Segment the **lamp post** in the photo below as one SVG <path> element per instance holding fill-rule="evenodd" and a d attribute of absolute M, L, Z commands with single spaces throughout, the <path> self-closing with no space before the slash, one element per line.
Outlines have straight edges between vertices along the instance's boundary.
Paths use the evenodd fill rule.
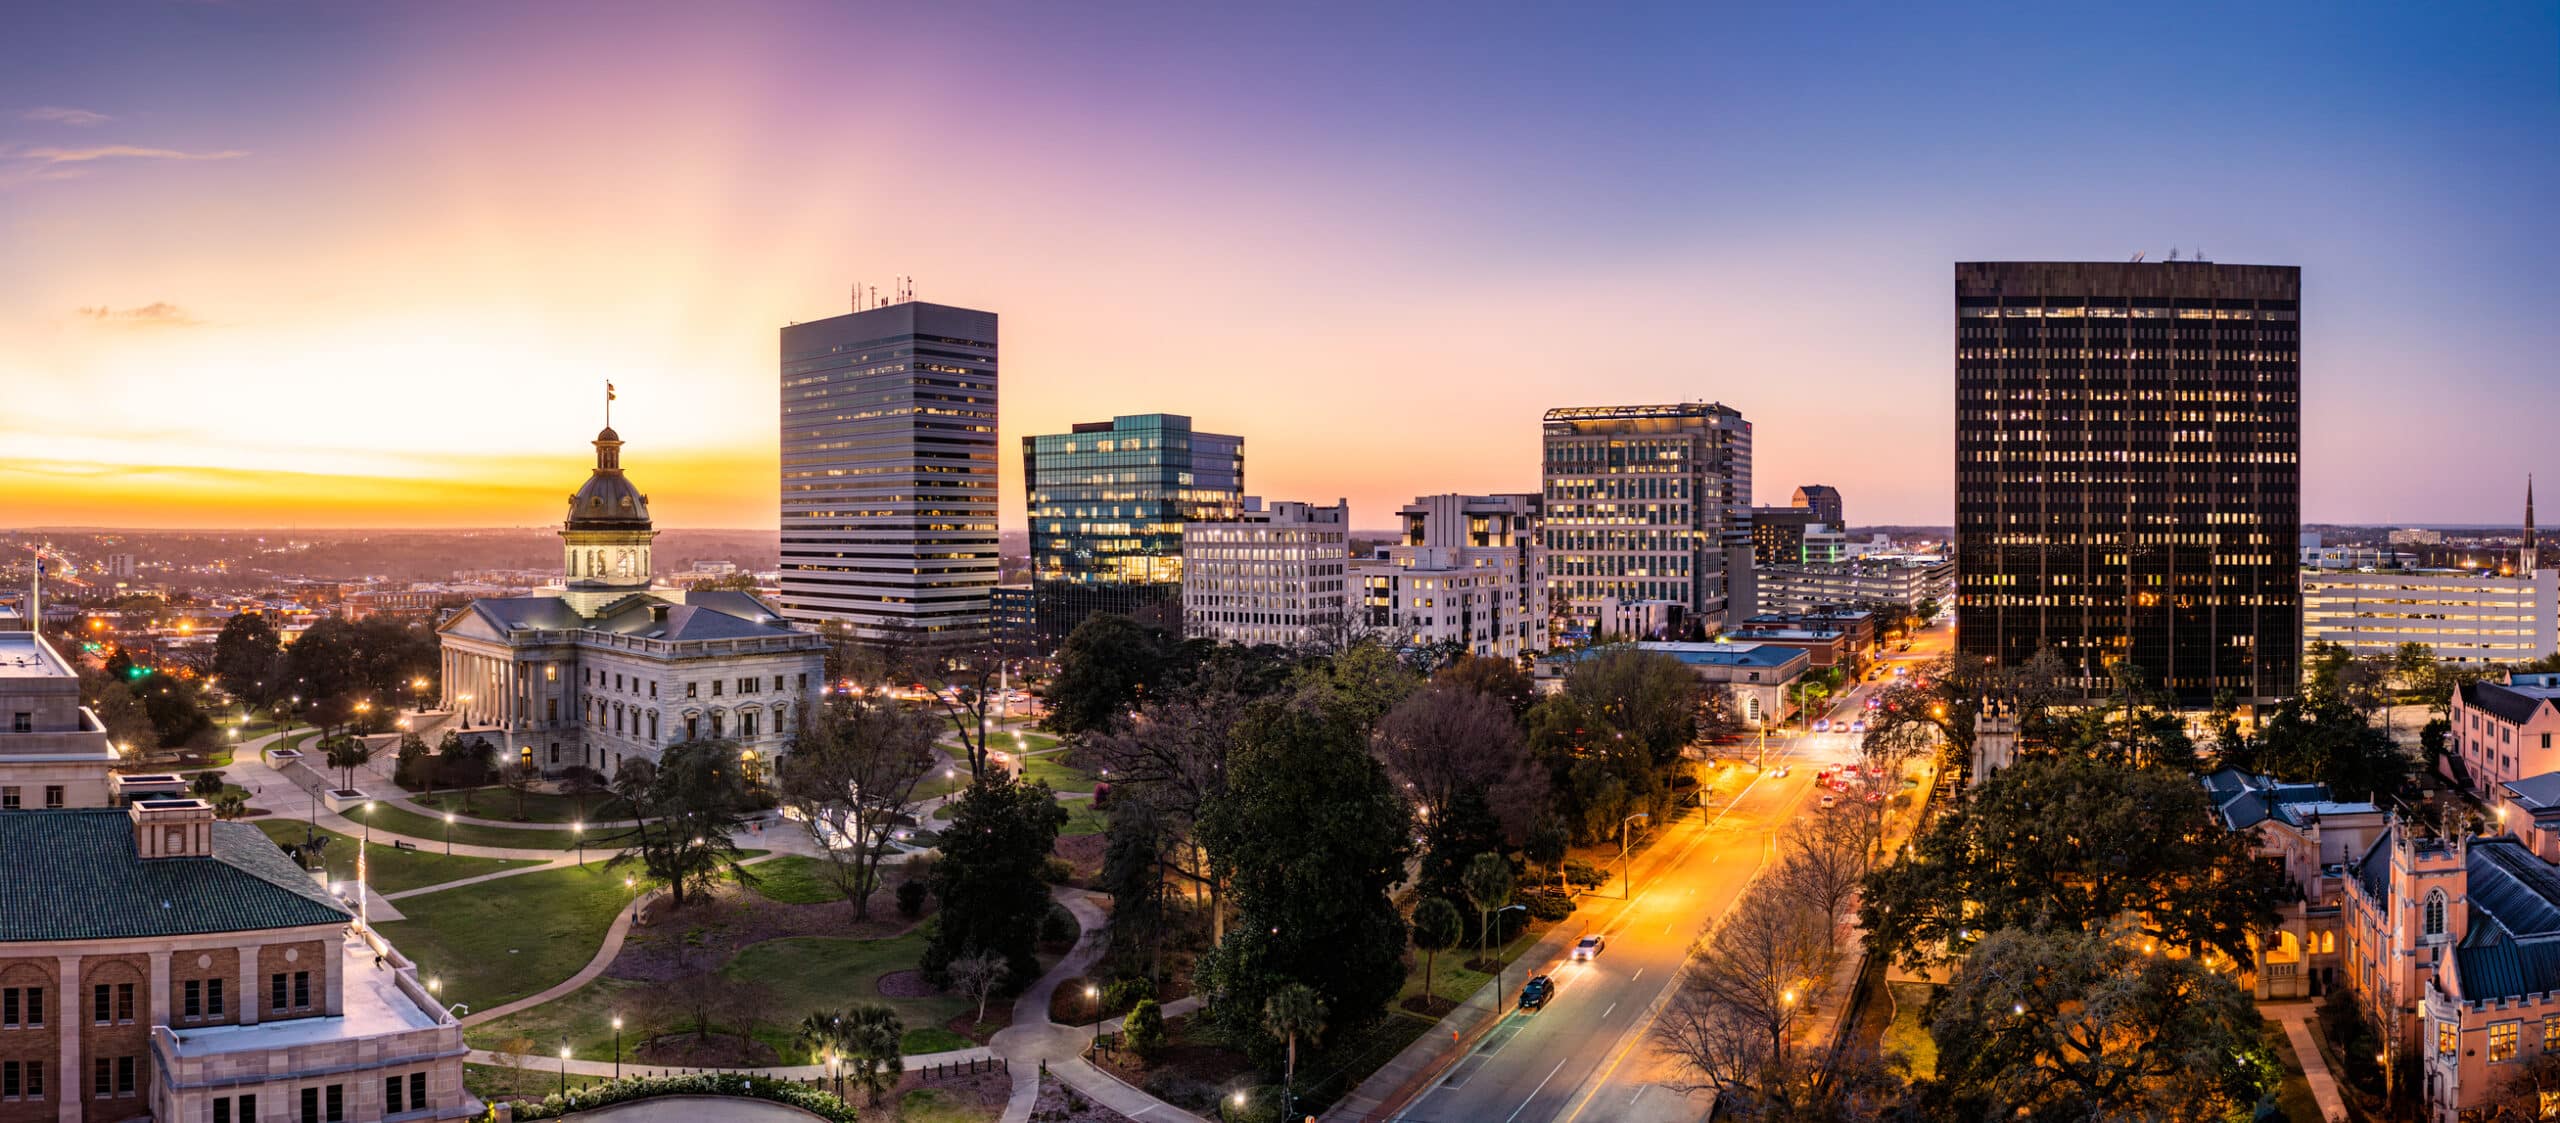
<path fill-rule="evenodd" d="M 1622 819 L 1621 830 L 1621 864 L 1622 876 L 1625 880 L 1625 885 L 1622 891 L 1622 899 L 1631 899 L 1632 891 L 1632 872 L 1628 862 L 1628 828 L 1632 822 L 1640 819 L 1649 821 L 1649 813 L 1638 813 Z"/>
<path fill-rule="evenodd" d="M 1501 996 L 1504 992 L 1503 975 L 1506 966 L 1499 956 L 1495 956 L 1496 971 L 1495 1008 L 1499 1013 Z M 1526 904 L 1514 904 L 1495 911 L 1488 926 L 1492 923 L 1498 923 L 1501 915 L 1514 910 L 1526 911 Z"/>
<path fill-rule="evenodd" d="M 617 1014 L 610 1020 L 614 1031 L 614 1077 L 617 1081 L 621 1078 L 620 1068 L 621 1062 L 623 1018 Z"/>
<path fill-rule="evenodd" d="M 565 1083 L 566 1071 L 566 1063 L 570 1056 L 571 1051 L 568 1045 L 564 1042 L 559 1050 L 560 1064 L 560 1093 L 565 1096 L 566 1087 Z"/>
<path fill-rule="evenodd" d="M 1089 984 L 1085 987 L 1085 995 L 1088 999 L 1093 1016 L 1093 1047 L 1098 1051 L 1099 1035 L 1099 992 L 1097 987 Z"/>
<path fill-rule="evenodd" d="M 358 884 L 359 926 L 369 933 L 369 891 L 368 884 L 370 833 L 370 815 L 375 802 L 368 800 L 361 807 L 362 836 L 357 854 L 356 872 Z"/>
<path fill-rule="evenodd" d="M 583 820 L 573 822 L 573 837 L 577 851 L 577 862 L 580 868 L 583 868 Z"/>
<path fill-rule="evenodd" d="M 1792 1038 L 1792 1021 L 1798 998 L 1797 991 L 1791 987 L 1784 990 L 1782 997 L 1783 1019 L 1779 1045 L 1779 1054 L 1782 1064 L 1789 1051 L 1787 1047 Z"/>
<path fill-rule="evenodd" d="M 443 818 L 445 826 L 445 842 L 447 857 L 452 855 L 452 830 L 456 815 L 449 811 L 444 813 Z"/>

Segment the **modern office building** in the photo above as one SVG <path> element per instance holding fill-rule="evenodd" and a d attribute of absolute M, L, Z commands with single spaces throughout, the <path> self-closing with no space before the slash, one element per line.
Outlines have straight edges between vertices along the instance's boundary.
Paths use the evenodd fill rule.
<path fill-rule="evenodd" d="M 1800 564 L 1803 560 L 1803 549 L 1807 530 L 1820 523 L 1811 510 L 1798 506 L 1774 507 L 1761 506 L 1752 508 L 1749 527 L 1754 563 L 1759 566 Z"/>
<path fill-rule="evenodd" d="M 995 313 L 908 301 L 781 329 L 781 608 L 792 621 L 806 626 L 838 621 L 864 639 L 964 639 L 986 634 L 991 588 L 998 583 L 998 319 Z"/>
<path fill-rule="evenodd" d="M 1756 601 L 1761 612 L 1805 612 L 1831 607 L 1858 607 L 1888 609 L 1913 608 L 1928 600 L 1946 604 L 1955 591 L 1955 564 L 1938 555 L 1874 555 L 1837 563 L 1773 566 L 1754 570 Z"/>
<path fill-rule="evenodd" d="M 1955 266 L 1957 559 L 1962 654 L 2015 665 L 2051 649 L 2083 692 L 2104 690 L 2122 664 L 2192 706 L 2226 693 L 2244 703 L 2273 701 L 2298 690 L 2300 665 L 2299 510 L 2300 269 L 2173 261 L 2152 263 L 1964 262 Z"/>
<path fill-rule="evenodd" d="M 1037 640 L 1052 649 L 1089 615 L 1104 612 L 1137 615 L 1179 633 L 1182 597 L 1184 525 L 1192 521 L 1231 521 L 1241 511 L 1244 476 L 1243 438 L 1194 430 L 1189 416 L 1149 413 L 1074 425 L 1069 432 L 1022 438 Z"/>
<path fill-rule="evenodd" d="M 1544 534 L 1550 601 L 1568 632 L 1588 632 L 1596 625 L 1596 606 L 1605 597 L 1624 602 L 1664 599 L 1680 601 L 1711 626 L 1723 618 L 1731 592 L 1729 569 L 1749 564 L 1752 424 L 1723 404 L 1693 402 L 1659 405 L 1557 408 L 1545 412 L 1543 427 Z"/>
<path fill-rule="evenodd" d="M 1810 512 L 1813 521 L 1846 531 L 1841 493 L 1831 485 L 1813 484 L 1797 487 L 1792 498 L 1792 507 Z"/>
<path fill-rule="evenodd" d="M 1190 521 L 1183 526 L 1182 571 L 1182 617 L 1187 635 L 1236 644 L 1299 647 L 1349 635 L 1358 621 L 1346 574 L 1349 558 L 1347 500 L 1328 506 L 1282 500 L 1265 507 L 1259 497 L 1245 497 L 1242 510 L 1229 521 Z"/>
<path fill-rule="evenodd" d="M 1399 647 L 1417 649 L 1439 646 L 1479 656 L 1515 659 L 1547 649 L 1551 617 L 1540 532 L 1541 496 L 1527 494 L 1467 495 L 1447 494 L 1422 497 L 1400 509 L 1401 538 L 1353 565 L 1369 627 Z"/>

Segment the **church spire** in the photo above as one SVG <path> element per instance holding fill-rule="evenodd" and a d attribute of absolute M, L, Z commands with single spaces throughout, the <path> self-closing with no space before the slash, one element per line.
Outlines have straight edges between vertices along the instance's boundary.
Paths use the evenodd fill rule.
<path fill-rule="evenodd" d="M 2538 568 L 2538 548 L 2536 537 L 2532 476 L 2529 472 L 2522 538 L 2519 560 L 2521 576 L 2531 576 Z"/>

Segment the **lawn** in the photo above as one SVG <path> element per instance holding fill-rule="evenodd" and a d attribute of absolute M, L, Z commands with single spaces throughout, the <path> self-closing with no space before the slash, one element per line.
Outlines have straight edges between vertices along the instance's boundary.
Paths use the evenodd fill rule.
<path fill-rule="evenodd" d="M 578 1059 L 611 1060 L 615 1039 L 611 1021 L 618 1015 L 626 1021 L 623 1043 L 625 1061 L 632 1059 L 632 1050 L 656 1031 L 649 1022 L 651 984 L 606 976 L 560 998 L 492 1022 L 466 1029 L 466 1040 L 473 1048 L 494 1049 L 513 1036 L 529 1037 L 554 1051 L 565 1041 Z"/>
<path fill-rule="evenodd" d="M 367 879 L 376 892 L 391 893 L 536 864 L 529 861 L 444 855 L 440 850 L 405 851 L 377 841 L 368 847 Z M 331 881 L 354 881 L 358 838 L 323 829 L 316 833 L 330 839 L 323 853 Z M 306 822 L 277 818 L 258 820 L 255 825 L 279 844 L 303 842 L 312 833 Z"/>
<path fill-rule="evenodd" d="M 884 940 L 856 940 L 832 937 L 798 937 L 770 940 L 747 947 L 721 970 L 731 977 L 766 984 L 778 996 L 772 1016 L 778 1022 L 795 1023 L 810 1010 L 841 1008 L 857 1002 L 885 1003 L 896 1010 L 906 1027 L 901 1050 L 910 1054 L 965 1048 L 972 1043 L 946 1029 L 946 1023 L 957 1015 L 976 1011 L 972 1004 L 953 995 L 912 998 L 883 996 L 876 983 L 882 974 L 914 968 L 925 942 L 920 931 Z M 806 1051 L 790 1043 L 790 1033 L 768 1030 L 760 1035 L 791 1059 Z"/>
<path fill-rule="evenodd" d="M 518 797 L 503 785 L 472 789 L 444 790 L 412 797 L 419 804 L 486 819 L 534 823 L 569 824 L 576 821 L 608 822 L 628 819 L 631 811 L 623 801 L 609 794 L 595 793 L 580 797 L 528 791 L 522 798 L 523 813 L 518 815 Z"/>
<path fill-rule="evenodd" d="M 1023 758 L 1021 777 L 1024 782 L 1046 781 L 1051 788 L 1059 791 L 1089 793 L 1096 788 L 1096 778 L 1093 774 L 1068 766 L 1058 755 Z"/>
<path fill-rule="evenodd" d="M 536 1069 L 522 1069 L 466 1063 L 464 1069 L 466 1090 L 486 1101 L 500 1099 L 540 1099 L 557 1093 L 562 1086 L 562 1078 L 557 1071 L 546 1073 Z M 566 1077 L 567 1087 L 576 1088 L 606 1082 L 603 1078 L 571 1074 Z"/>
<path fill-rule="evenodd" d="M 1069 818 L 1060 831 L 1061 837 L 1069 837 L 1104 833 L 1108 830 L 1109 817 L 1107 812 L 1094 807 L 1091 800 L 1060 800 L 1060 804 L 1069 812 Z"/>
<path fill-rule="evenodd" d="M 1413 953 L 1413 964 L 1397 997 L 1396 1009 L 1400 1010 L 1405 999 L 1423 995 L 1423 974 L 1428 959 L 1432 974 L 1432 995 L 1441 1001 L 1454 1003 L 1465 1001 L 1492 979 L 1494 975 L 1467 967 L 1466 962 L 1475 957 L 1476 947 L 1473 941 L 1438 953 L 1435 960 L 1419 952 Z M 1539 922 L 1529 926 L 1494 951 L 1508 966 L 1534 946 L 1551 926 L 1553 922 Z M 1504 987 L 1513 992 L 1527 980 L 1525 969 L 1511 969 L 1504 974 Z"/>
<path fill-rule="evenodd" d="M 2288 1038 L 2279 1024 L 2269 1020 L 2266 1024 L 2266 1034 L 2270 1045 L 2283 1066 L 2283 1075 L 2277 1094 L 2281 1117 L 2291 1123 L 2319 1123 L 2321 1116 L 2317 1102 L 2304 1075 L 2303 1064 L 2291 1046 Z"/>
<path fill-rule="evenodd" d="M 1024 731 L 1018 734 L 1000 733 L 992 737 L 996 747 L 1005 751 L 1029 754 L 1040 754 L 1056 749 L 1060 743 L 1056 737 L 1041 733 Z"/>
<path fill-rule="evenodd" d="M 1911 982 L 1888 983 L 1888 992 L 1893 1004 L 1893 1018 L 1884 1035 L 1883 1048 L 1888 1055 L 1898 1053 L 1907 1059 L 1914 1079 L 1926 1079 L 1934 1076 L 1937 1056 L 1937 1048 L 1922 1014 L 1935 989 L 1931 984 Z"/>
<path fill-rule="evenodd" d="M 752 890 L 769 899 L 784 904 L 822 904 L 842 900 L 843 896 L 828 879 L 829 863 L 822 859 L 799 855 L 785 855 L 747 867 L 756 880 Z"/>
<path fill-rule="evenodd" d="M 566 829 L 510 828 L 458 822 L 451 825 L 451 841 L 463 845 L 533 849 L 570 850 L 578 844 L 578 833 Z M 357 812 L 351 819 L 369 815 L 375 829 L 408 836 L 431 848 L 440 847 L 447 837 L 447 824 L 440 818 L 433 818 L 387 802 L 377 802 L 369 812 Z M 618 828 L 585 832 L 590 857 L 609 854 L 621 848 L 615 840 L 626 831 Z"/>
<path fill-rule="evenodd" d="M 622 874 L 590 865 L 537 872 L 407 899 L 399 906 L 409 919 L 380 925 L 381 932 L 419 964 L 421 975 L 443 979 L 443 998 L 482 1009 L 536 993 L 569 978 L 594 957 L 614 916 L 635 896 Z"/>

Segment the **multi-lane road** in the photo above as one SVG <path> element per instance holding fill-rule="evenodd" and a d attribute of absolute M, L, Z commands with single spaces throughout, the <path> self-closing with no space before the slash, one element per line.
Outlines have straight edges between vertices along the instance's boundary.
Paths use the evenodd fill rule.
<path fill-rule="evenodd" d="M 1698 1119 L 1707 1102 L 1677 1090 L 1678 1072 L 1652 1048 L 1648 1033 L 1659 1003 L 1666 1001 L 1694 942 L 1722 916 L 1773 854 L 1780 829 L 1810 807 L 1819 765 L 1857 759 L 1860 737 L 1842 732 L 1772 737 L 1765 770 L 1736 769 L 1707 808 L 1690 810 L 1669 825 L 1634 864 L 1631 899 L 1607 900 L 1630 889 L 1625 877 L 1586 897 L 1566 926 L 1607 936 L 1606 949 L 1592 961 L 1517 965 L 1505 980 L 1507 1004 L 1529 974 L 1546 973 L 1557 986 L 1544 1010 L 1509 1013 L 1463 1057 L 1392 1114 L 1409 1123 L 1569 1123 Z M 1946 628 L 1925 630 L 1910 652 L 1891 654 L 1892 661 L 1918 661 L 1945 650 Z M 1865 698 L 1883 684 L 1863 682 L 1827 705 L 1843 718 L 1864 713 Z"/>

